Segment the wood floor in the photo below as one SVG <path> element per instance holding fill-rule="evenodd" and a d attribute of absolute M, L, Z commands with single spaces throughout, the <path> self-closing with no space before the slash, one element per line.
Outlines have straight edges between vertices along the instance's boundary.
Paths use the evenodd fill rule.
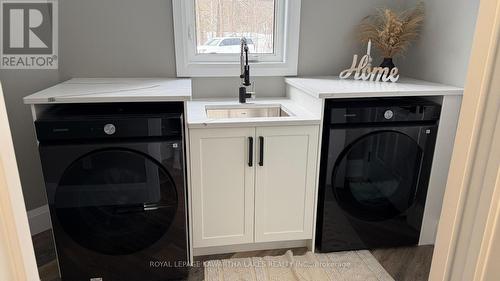
<path fill-rule="evenodd" d="M 432 246 L 420 246 L 418 247 L 408 247 L 371 250 L 372 254 L 393 278 L 397 281 L 427 281 L 431 263 L 433 248 Z M 44 281 L 60 281 L 59 276 L 54 245 L 51 231 L 47 231 L 33 236 L 33 242 L 41 280 Z M 282 255 L 287 251 L 285 250 L 274 250 L 247 252 L 241 253 L 216 255 L 197 257 L 194 259 L 199 262 L 215 259 L 225 259 L 235 257 L 255 257 Z M 190 269 L 188 281 L 200 281 L 204 280 L 204 273 L 202 267 L 194 267 Z M 303 255 L 308 249 L 305 248 L 292 249 L 294 255 Z"/>

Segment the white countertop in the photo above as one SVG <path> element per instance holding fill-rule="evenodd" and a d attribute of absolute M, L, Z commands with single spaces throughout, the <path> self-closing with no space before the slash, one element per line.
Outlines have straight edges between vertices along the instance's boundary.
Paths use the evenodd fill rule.
<path fill-rule="evenodd" d="M 246 104 L 240 104 L 236 99 L 218 99 L 196 100 L 187 102 L 187 122 L 189 128 L 227 127 L 263 126 L 296 125 L 319 125 L 321 121 L 321 112 L 312 112 L 292 100 L 285 98 L 281 98 L 249 100 Z M 267 105 L 280 105 L 293 116 L 285 117 L 242 118 L 234 118 L 218 119 L 208 118 L 206 112 L 206 107 L 215 107 L 213 106 L 230 107 L 264 106 Z"/>
<path fill-rule="evenodd" d="M 186 101 L 191 99 L 191 79 L 145 78 L 74 78 L 26 97 L 24 99 L 25 104 L 79 103 L 131 102 L 152 102 L 175 101 Z"/>
<path fill-rule="evenodd" d="M 187 101 L 187 123 L 190 128 L 253 126 L 297 125 L 320 124 L 322 112 L 317 109 L 308 108 L 307 105 L 288 98 L 260 98 L 256 100 L 249 100 L 248 106 L 280 105 L 293 114 L 288 117 L 237 118 L 218 119 L 208 118 L 206 111 L 206 106 L 237 107 L 243 107 L 248 105 L 238 103 L 237 98 L 229 99 L 211 99 L 191 101 L 191 79 L 145 78 L 75 78 L 23 98 L 26 104 L 83 103 L 128 102 L 150 102 Z M 366 97 L 462 95 L 464 91 L 460 88 L 407 78 L 403 78 L 396 83 L 392 83 L 346 80 L 341 80 L 337 77 L 330 76 L 328 77 L 294 78 L 285 78 L 286 83 L 316 98 L 359 98 Z"/>
<path fill-rule="evenodd" d="M 343 80 L 335 76 L 327 76 L 323 77 L 285 78 L 286 83 L 316 98 L 349 98 L 372 97 L 409 96 L 463 95 L 463 89 L 461 88 L 408 78 L 401 78 L 397 83 L 385 82 L 357 81 L 349 79 Z"/>

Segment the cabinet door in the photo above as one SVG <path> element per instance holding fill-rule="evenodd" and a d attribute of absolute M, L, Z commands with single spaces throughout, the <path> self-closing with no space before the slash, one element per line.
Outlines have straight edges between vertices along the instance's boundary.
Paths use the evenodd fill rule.
<path fill-rule="evenodd" d="M 256 172 L 255 207 L 255 234 L 256 242 L 264 242 L 289 240 L 312 239 L 316 179 L 317 157 L 319 126 L 288 126 L 284 127 L 258 127 L 256 133 L 258 150 Z"/>
<path fill-rule="evenodd" d="M 223 129 L 190 129 L 190 153 L 193 224 L 193 247 L 202 247 L 249 243 L 253 243 L 254 197 L 254 170 L 255 164 L 250 165 L 250 152 L 254 153 L 255 149 L 250 149 L 250 138 L 254 138 L 255 128 L 225 128 Z"/>

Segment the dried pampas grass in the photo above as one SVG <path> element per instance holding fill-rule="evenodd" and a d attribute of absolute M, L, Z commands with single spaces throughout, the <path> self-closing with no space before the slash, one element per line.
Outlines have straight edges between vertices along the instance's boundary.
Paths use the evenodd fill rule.
<path fill-rule="evenodd" d="M 375 47 L 379 49 L 384 57 L 391 58 L 398 55 L 402 55 L 408 48 L 411 42 L 418 38 L 419 34 L 425 15 L 425 10 L 423 2 L 419 2 L 415 8 L 410 10 L 399 13 L 389 9 L 379 9 L 377 14 L 364 18 L 360 25 L 360 40 L 365 43 L 371 40 Z"/>

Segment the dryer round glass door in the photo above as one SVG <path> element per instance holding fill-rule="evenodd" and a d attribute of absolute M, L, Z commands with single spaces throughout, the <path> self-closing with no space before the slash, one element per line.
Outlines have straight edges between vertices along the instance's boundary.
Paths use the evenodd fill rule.
<path fill-rule="evenodd" d="M 153 158 L 138 151 L 122 149 L 105 149 L 91 152 L 73 162 L 65 171 L 60 180 L 55 193 L 55 209 L 57 220 L 68 236 L 81 246 L 99 253 L 111 255 L 124 255 L 137 252 L 149 247 L 162 238 L 169 229 L 175 217 L 178 205 L 177 191 L 172 178 L 164 167 Z"/>
<path fill-rule="evenodd" d="M 419 145 L 410 137 L 400 132 L 392 131 L 376 131 L 358 138 L 351 143 L 346 145 L 334 164 L 332 174 L 332 184 L 333 194 L 338 204 L 348 213 L 354 217 L 367 221 L 380 221 L 390 219 L 403 214 L 413 205 L 416 199 L 416 190 L 423 152 Z"/>

